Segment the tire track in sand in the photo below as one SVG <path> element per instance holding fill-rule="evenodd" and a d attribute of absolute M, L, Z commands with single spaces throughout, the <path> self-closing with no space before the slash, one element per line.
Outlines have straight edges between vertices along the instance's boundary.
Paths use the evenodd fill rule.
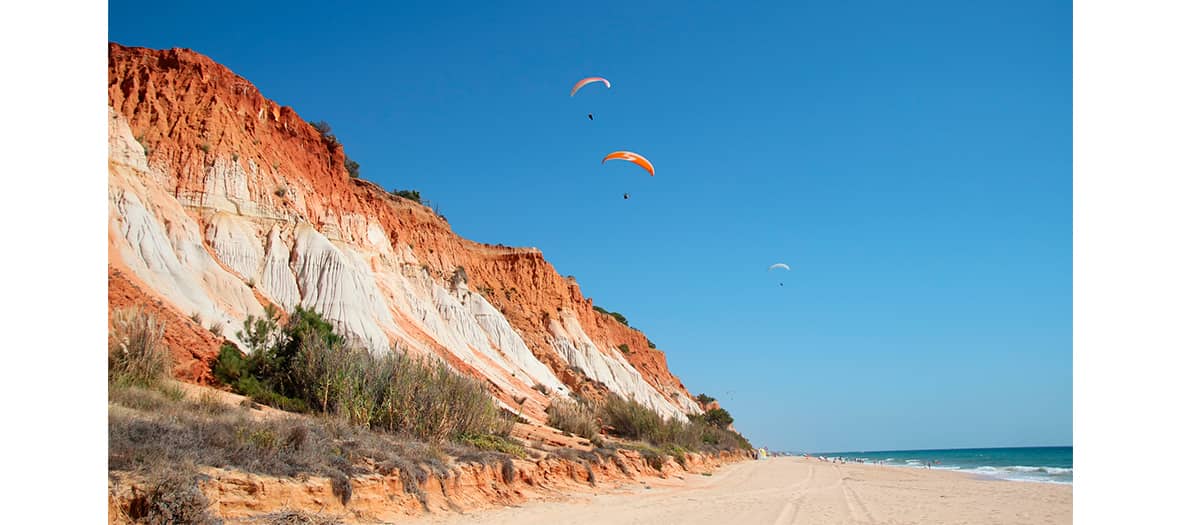
<path fill-rule="evenodd" d="M 849 511 L 851 517 L 855 522 L 860 523 L 875 524 L 876 522 L 871 515 L 861 499 L 852 487 L 845 482 L 844 472 L 836 467 L 840 477 L 839 485 L 843 493 L 845 505 Z"/>
<path fill-rule="evenodd" d="M 793 525 L 797 518 L 799 506 L 809 490 L 808 486 L 814 478 L 815 467 L 808 464 L 808 473 L 805 479 L 790 486 L 789 489 L 802 486 L 801 490 L 797 490 L 792 496 L 788 497 L 774 522 L 774 525 Z"/>

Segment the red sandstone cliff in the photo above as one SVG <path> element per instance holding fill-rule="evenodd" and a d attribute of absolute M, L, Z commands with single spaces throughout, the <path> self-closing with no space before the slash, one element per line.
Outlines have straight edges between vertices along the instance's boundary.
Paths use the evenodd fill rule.
<path fill-rule="evenodd" d="M 596 311 L 574 281 L 562 277 L 535 249 L 492 246 L 463 239 L 427 207 L 390 194 L 374 183 L 348 177 L 342 146 L 323 136 L 291 109 L 264 98 L 257 87 L 203 55 L 187 49 L 157 50 L 111 45 L 109 49 L 108 101 L 111 109 L 111 149 L 110 306 L 146 303 L 169 320 L 167 342 L 179 358 L 178 375 L 194 382 L 209 381 L 208 365 L 221 339 L 187 318 L 194 310 L 225 323 L 225 334 L 234 333 L 234 324 L 266 304 L 312 306 L 330 311 L 326 317 L 371 341 L 437 354 L 462 371 L 487 379 L 497 397 L 509 404 L 514 396 L 527 397 L 525 414 L 542 419 L 546 398 L 531 387 L 553 376 L 571 391 L 598 397 L 607 389 L 634 396 L 666 412 L 693 413 L 701 410 L 678 378 L 669 371 L 663 352 L 649 348 L 646 336 Z M 450 278 L 461 267 L 468 281 L 455 286 Z M 522 340 L 530 356 L 512 352 Z M 615 350 L 625 343 L 628 354 Z"/>

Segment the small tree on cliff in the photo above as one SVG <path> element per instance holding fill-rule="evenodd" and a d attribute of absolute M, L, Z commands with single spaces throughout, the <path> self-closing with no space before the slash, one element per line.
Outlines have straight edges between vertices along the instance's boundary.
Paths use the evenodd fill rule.
<path fill-rule="evenodd" d="M 704 422 L 718 428 L 726 428 L 735 421 L 725 408 L 715 408 L 707 411 L 703 416 Z"/>
<path fill-rule="evenodd" d="M 360 174 L 360 164 L 346 155 L 345 156 L 345 166 L 351 178 L 359 178 Z"/>

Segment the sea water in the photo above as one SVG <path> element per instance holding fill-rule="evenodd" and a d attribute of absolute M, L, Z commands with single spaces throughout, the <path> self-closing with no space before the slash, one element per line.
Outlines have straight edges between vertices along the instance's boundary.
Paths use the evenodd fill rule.
<path fill-rule="evenodd" d="M 839 457 L 850 461 L 863 460 L 866 464 L 881 461 L 886 465 L 922 468 L 929 462 L 934 469 L 954 470 L 1000 479 L 1073 484 L 1073 446 L 1054 447 L 987 448 L 973 449 L 887 451 L 817 453 L 812 456 Z"/>

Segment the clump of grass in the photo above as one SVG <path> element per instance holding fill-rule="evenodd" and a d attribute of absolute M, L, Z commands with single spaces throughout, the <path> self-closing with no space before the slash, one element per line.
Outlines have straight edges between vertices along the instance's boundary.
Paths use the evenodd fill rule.
<path fill-rule="evenodd" d="M 669 456 L 673 457 L 673 459 L 683 467 L 687 467 L 687 450 L 683 447 L 673 444 L 668 444 L 662 447 L 662 452 Z"/>
<path fill-rule="evenodd" d="M 232 409 L 229 405 L 221 401 L 217 395 L 212 392 L 206 391 L 200 394 L 192 405 L 195 410 L 209 414 L 222 414 L 227 412 Z"/>
<path fill-rule="evenodd" d="M 662 471 L 665 455 L 659 451 L 649 448 L 643 448 L 639 450 L 645 462 L 651 467 L 658 471 Z"/>
<path fill-rule="evenodd" d="M 171 364 L 170 352 L 162 344 L 165 326 L 152 315 L 138 308 L 116 310 L 112 313 L 110 331 L 108 337 L 108 380 L 110 384 L 152 386 L 168 376 Z"/>
<path fill-rule="evenodd" d="M 222 336 L 224 328 L 224 323 L 218 322 L 213 324 L 209 327 L 209 331 L 214 335 L 218 337 Z"/>
<path fill-rule="evenodd" d="M 628 355 L 632 352 L 627 344 L 620 344 L 618 348 L 623 354 Z"/>
<path fill-rule="evenodd" d="M 588 439 L 593 439 L 598 437 L 600 427 L 596 419 L 595 410 L 584 403 L 557 398 L 553 400 L 546 410 L 549 425 L 564 431 L 568 431 Z"/>
<path fill-rule="evenodd" d="M 479 449 L 499 452 L 523 459 L 527 457 L 525 449 L 517 440 L 500 436 L 484 434 L 461 434 L 456 440 L 456 442 Z"/>
<path fill-rule="evenodd" d="M 546 396 L 550 394 L 550 389 L 545 385 L 541 383 L 535 383 L 532 388 L 537 391 Z"/>

